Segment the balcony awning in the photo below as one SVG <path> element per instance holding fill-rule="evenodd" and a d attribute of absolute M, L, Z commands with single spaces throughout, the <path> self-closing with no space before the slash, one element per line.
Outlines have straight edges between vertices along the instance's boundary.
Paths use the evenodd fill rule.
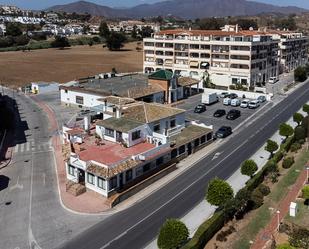
<path fill-rule="evenodd" d="M 202 67 L 206 67 L 210 65 L 208 62 L 202 62 L 201 65 Z"/>
<path fill-rule="evenodd" d="M 165 62 L 165 64 L 173 64 L 173 60 L 169 59 L 166 59 Z"/>
<path fill-rule="evenodd" d="M 190 64 L 190 66 L 198 67 L 199 66 L 199 62 L 195 61 L 191 61 Z"/>

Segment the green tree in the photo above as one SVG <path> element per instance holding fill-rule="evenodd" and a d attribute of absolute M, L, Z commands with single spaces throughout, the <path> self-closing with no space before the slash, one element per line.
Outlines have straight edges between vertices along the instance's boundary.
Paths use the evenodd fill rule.
<path fill-rule="evenodd" d="M 309 114 L 309 105 L 308 104 L 304 104 L 302 110 L 303 108 L 303 111 L 307 113 L 308 116 Z"/>
<path fill-rule="evenodd" d="M 134 39 L 138 38 L 137 37 L 137 26 L 135 25 L 134 24 L 133 29 L 131 33 L 131 37 Z"/>
<path fill-rule="evenodd" d="M 307 72 L 305 68 L 300 66 L 301 67 L 297 67 L 294 72 L 294 77 L 295 81 L 302 82 L 304 82 L 307 78 Z"/>
<path fill-rule="evenodd" d="M 223 180 L 218 178 L 213 178 L 209 183 L 206 193 L 206 199 L 211 205 L 220 206 L 224 205 L 228 200 L 232 199 L 234 194 L 232 188 L 227 182 Z"/>
<path fill-rule="evenodd" d="M 280 124 L 279 128 L 279 132 L 280 136 L 285 136 L 286 138 L 286 140 L 289 136 L 293 135 L 294 131 L 293 128 L 289 125 L 285 123 L 281 123 L 283 124 Z"/>
<path fill-rule="evenodd" d="M 119 50 L 124 46 L 124 42 L 127 40 L 125 35 L 121 33 L 111 32 L 111 33 L 106 39 L 106 45 L 109 49 L 110 50 Z"/>
<path fill-rule="evenodd" d="M 107 23 L 102 21 L 100 24 L 99 29 L 99 34 L 101 37 L 108 38 L 111 32 L 110 31 L 108 27 Z"/>
<path fill-rule="evenodd" d="M 152 26 L 143 26 L 141 30 L 139 32 L 140 37 L 143 38 L 151 37 L 152 33 L 154 33 L 154 30 L 150 27 Z"/>
<path fill-rule="evenodd" d="M 269 139 L 268 141 L 267 139 L 267 143 L 265 147 L 265 150 L 271 153 L 271 157 L 273 157 L 273 153 L 279 148 L 278 144 L 274 141 Z"/>
<path fill-rule="evenodd" d="M 258 169 L 257 164 L 252 160 L 246 160 L 242 163 L 241 168 L 241 173 L 244 175 L 248 175 L 246 176 L 252 177 L 254 174 Z"/>
<path fill-rule="evenodd" d="M 6 35 L 9 36 L 18 36 L 22 35 L 22 31 L 21 27 L 19 23 L 7 23 L 6 30 Z"/>
<path fill-rule="evenodd" d="M 285 243 L 287 244 L 282 244 L 277 246 L 276 249 L 297 249 L 295 247 L 291 246 L 292 245 Z"/>
<path fill-rule="evenodd" d="M 300 113 L 294 113 L 293 117 L 293 121 L 297 123 L 298 127 L 299 126 L 304 118 L 304 116 Z"/>
<path fill-rule="evenodd" d="M 301 126 L 297 126 L 294 130 L 294 136 L 296 141 L 303 140 L 306 138 L 306 130 L 305 128 Z"/>
<path fill-rule="evenodd" d="M 30 39 L 29 40 L 28 36 L 24 35 L 21 35 L 14 38 L 14 40 L 16 45 L 20 46 L 27 45 L 29 43 Z"/>
<path fill-rule="evenodd" d="M 309 185 L 307 185 L 303 187 L 302 192 L 303 198 L 305 199 L 309 209 Z"/>
<path fill-rule="evenodd" d="M 70 47 L 70 44 L 67 38 L 66 37 L 58 36 L 57 36 L 53 42 L 51 44 L 52 47 L 55 48 L 60 48 L 62 49 L 66 47 Z"/>
<path fill-rule="evenodd" d="M 159 249 L 170 249 L 179 248 L 188 240 L 189 232 L 185 224 L 182 222 L 176 219 L 168 219 L 163 225 L 160 230 L 158 238 L 157 243 Z"/>

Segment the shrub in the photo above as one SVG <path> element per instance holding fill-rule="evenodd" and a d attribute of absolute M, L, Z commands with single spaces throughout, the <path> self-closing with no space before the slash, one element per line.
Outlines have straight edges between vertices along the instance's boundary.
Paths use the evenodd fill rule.
<path fill-rule="evenodd" d="M 308 104 L 304 104 L 302 110 L 307 113 L 308 116 L 309 114 L 309 105 Z"/>
<path fill-rule="evenodd" d="M 277 152 L 276 152 L 272 159 L 273 159 L 274 162 L 278 162 L 282 159 L 284 155 L 282 151 L 280 150 Z"/>
<path fill-rule="evenodd" d="M 273 172 L 273 173 L 270 174 L 270 178 L 273 184 L 274 183 L 278 182 L 278 173 Z"/>
<path fill-rule="evenodd" d="M 216 236 L 216 240 L 223 242 L 223 241 L 227 241 L 227 238 L 225 238 L 237 230 L 232 226 L 228 226 L 230 227 L 226 230 L 222 231 Z"/>
<path fill-rule="evenodd" d="M 267 196 L 270 192 L 270 188 L 264 184 L 260 184 L 258 188 L 258 190 L 264 195 L 262 196 Z"/>
<path fill-rule="evenodd" d="M 291 150 L 292 152 L 296 152 L 301 148 L 301 144 L 300 144 L 296 142 L 291 145 Z"/>
<path fill-rule="evenodd" d="M 300 66 L 296 68 L 294 72 L 294 77 L 295 81 L 302 82 L 304 82 L 307 78 L 307 73 L 305 68 Z"/>
<path fill-rule="evenodd" d="M 221 211 L 214 213 L 214 215 L 203 223 L 200 226 L 196 232 L 193 237 L 182 249 L 196 249 L 203 248 L 210 239 L 223 227 L 224 223 L 224 215 L 222 211 Z"/>
<path fill-rule="evenodd" d="M 271 160 L 267 162 L 266 167 L 267 174 L 276 173 L 279 171 L 277 163 L 273 160 Z"/>
<path fill-rule="evenodd" d="M 282 244 L 280 245 L 279 245 L 275 248 L 278 249 L 296 249 L 296 248 L 288 244 Z"/>
<path fill-rule="evenodd" d="M 294 230 L 291 234 L 289 238 L 289 244 L 297 248 L 309 248 L 309 231 L 305 229 L 301 228 L 299 229 L 294 229 Z"/>
<path fill-rule="evenodd" d="M 302 145 L 305 143 L 305 139 L 301 139 L 297 142 Z"/>
<path fill-rule="evenodd" d="M 14 38 L 15 43 L 17 46 L 21 46 L 26 45 L 29 43 L 30 39 L 25 35 L 20 35 L 22 36 L 18 36 Z"/>
<path fill-rule="evenodd" d="M 255 209 L 259 208 L 262 204 L 263 206 L 263 200 L 264 196 L 263 195 L 259 190 L 260 189 L 255 189 L 252 193 L 251 195 L 250 202 L 252 208 Z"/>
<path fill-rule="evenodd" d="M 287 158 L 286 158 L 283 160 L 282 167 L 286 169 L 290 168 L 294 163 L 294 158 L 293 157 L 289 157 Z"/>
<path fill-rule="evenodd" d="M 187 228 L 184 223 L 178 220 L 174 219 L 168 219 L 163 225 L 160 230 L 157 242 L 158 247 L 161 249 L 167 249 L 178 248 L 181 246 L 188 240 L 189 232 Z"/>
<path fill-rule="evenodd" d="M 306 132 L 305 128 L 301 126 L 297 126 L 294 130 L 294 137 L 296 141 L 298 141 L 302 139 L 305 139 L 306 137 Z"/>
<path fill-rule="evenodd" d="M 236 88 L 236 86 L 234 85 L 229 85 L 229 89 L 231 90 L 235 90 Z"/>
<path fill-rule="evenodd" d="M 298 127 L 300 125 L 304 117 L 301 113 L 294 113 L 293 117 L 293 121 L 297 123 Z"/>

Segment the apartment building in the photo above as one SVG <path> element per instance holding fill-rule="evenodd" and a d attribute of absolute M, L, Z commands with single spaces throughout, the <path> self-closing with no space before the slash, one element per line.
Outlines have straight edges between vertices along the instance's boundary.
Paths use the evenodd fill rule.
<path fill-rule="evenodd" d="M 214 84 L 227 87 L 232 84 L 240 84 L 248 86 L 254 86 L 259 83 L 266 83 L 270 77 L 277 77 L 279 73 L 279 60 L 278 56 L 279 44 L 279 40 L 273 38 L 271 34 L 265 32 L 249 30 L 241 30 L 236 26 L 232 27 L 228 26 L 221 30 L 166 30 L 154 33 L 152 37 L 144 39 L 144 63 L 143 68 L 147 73 L 162 69 L 170 70 L 179 74 L 200 79 L 205 75 L 209 75 Z"/>
<path fill-rule="evenodd" d="M 280 73 L 285 72 L 289 72 L 295 69 L 299 66 L 305 65 L 308 61 L 308 37 L 299 32 L 285 31 L 272 30 L 268 31 L 274 38 L 280 40 L 279 47 Z"/>
<path fill-rule="evenodd" d="M 143 180 L 196 151 L 212 141 L 213 134 L 212 127 L 208 127 L 202 124 L 189 123 L 185 121 L 185 110 L 174 108 L 159 104 L 139 102 L 132 99 L 109 96 L 101 99 L 103 106 L 103 118 L 91 124 L 87 115 L 84 119 L 83 125 L 78 127 L 63 127 L 64 139 L 71 149 L 66 161 L 66 170 L 68 182 L 67 190 L 76 183 L 83 188 L 92 190 L 105 197 L 109 197 Z"/>

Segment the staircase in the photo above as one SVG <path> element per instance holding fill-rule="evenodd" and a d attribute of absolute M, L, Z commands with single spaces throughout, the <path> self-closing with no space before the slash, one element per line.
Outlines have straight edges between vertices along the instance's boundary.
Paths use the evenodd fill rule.
<path fill-rule="evenodd" d="M 67 192 L 73 195 L 74 196 L 78 196 L 86 192 L 86 188 L 85 185 L 79 184 L 81 183 L 76 183 L 72 181 L 70 181 L 70 180 L 66 182 L 66 192 Z"/>

